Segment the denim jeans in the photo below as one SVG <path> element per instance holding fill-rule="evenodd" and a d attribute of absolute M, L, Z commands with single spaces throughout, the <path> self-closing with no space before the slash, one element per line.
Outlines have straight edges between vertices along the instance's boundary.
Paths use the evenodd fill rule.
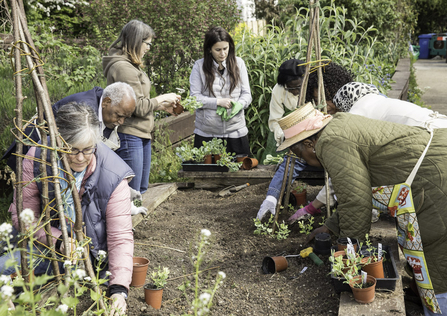
<path fill-rule="evenodd" d="M 20 252 L 21 251 L 15 250 L 11 253 L 11 252 L 3 254 L 0 258 L 0 274 L 5 275 L 10 275 L 16 272 L 15 265 L 16 265 L 20 269 L 21 265 Z M 36 261 L 35 260 L 34 267 L 34 274 L 37 275 L 46 274 L 44 273 L 51 274 L 48 272 L 53 271 L 50 264 L 50 260 L 34 257 Z M 6 263 L 8 259 L 13 259 L 15 262 L 15 264 L 6 268 Z M 41 254 L 41 251 L 34 245 L 33 250 L 33 254 Z M 28 252 L 29 252 L 29 247 L 27 248 Z"/>
<path fill-rule="evenodd" d="M 151 160 L 151 139 L 144 139 L 128 134 L 118 133 L 120 140 L 121 147 L 115 151 L 130 167 L 134 171 L 135 177 L 130 181 L 129 185 L 135 190 L 140 191 L 142 194 L 147 191 L 149 180 Z"/>
<path fill-rule="evenodd" d="M 439 294 L 435 295 L 438 301 L 438 303 L 442 313 L 442 315 L 446 315 L 447 313 L 447 293 L 441 293 L 443 294 Z M 434 316 L 439 315 L 441 314 L 436 314 L 430 311 L 426 308 L 424 304 L 423 303 L 424 312 L 425 316 Z"/>
<path fill-rule="evenodd" d="M 270 183 L 267 193 L 267 195 L 272 195 L 279 201 L 280 192 L 284 176 L 287 157 L 285 154 L 283 161 L 275 173 Z M 309 171 L 321 171 L 322 169 L 310 166 L 306 162 L 302 162 L 298 159 L 296 159 L 292 179 L 295 180 L 299 176 L 300 172 L 304 170 Z"/>

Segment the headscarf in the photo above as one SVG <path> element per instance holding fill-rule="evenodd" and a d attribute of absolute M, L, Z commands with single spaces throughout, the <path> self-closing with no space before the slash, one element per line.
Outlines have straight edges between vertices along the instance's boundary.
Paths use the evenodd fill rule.
<path fill-rule="evenodd" d="M 277 83 L 280 85 L 284 86 L 286 83 L 303 77 L 305 72 L 305 67 L 303 66 L 297 66 L 303 64 L 304 64 L 304 62 L 300 60 L 296 59 L 291 59 L 282 63 L 279 69 L 279 73 L 277 79 Z"/>
<path fill-rule="evenodd" d="M 375 86 L 371 84 L 367 84 L 359 82 L 351 82 L 346 84 L 339 89 L 334 97 L 333 102 L 337 109 L 343 112 L 349 112 L 350 110 L 357 101 L 366 95 L 371 94 L 380 94 L 380 92 Z"/>

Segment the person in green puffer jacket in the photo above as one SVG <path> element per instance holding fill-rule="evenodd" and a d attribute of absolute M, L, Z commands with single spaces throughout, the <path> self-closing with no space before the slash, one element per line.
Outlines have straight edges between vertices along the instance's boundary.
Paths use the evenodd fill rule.
<path fill-rule="evenodd" d="M 371 227 L 372 192 L 371 187 L 404 183 L 407 179 L 430 140 L 430 134 L 426 129 L 370 119 L 360 116 L 347 113 L 338 113 L 331 117 L 311 108 L 309 104 L 279 121 L 287 140 L 277 149 L 282 150 L 289 147 L 298 156 L 312 166 L 325 168 L 331 178 L 338 200 L 337 212 L 327 219 L 323 226 L 313 231 L 309 239 L 313 238 L 318 232 L 329 232 L 341 237 L 349 237 L 363 239 Z M 412 194 L 427 266 L 435 294 L 442 312 L 447 314 L 447 211 L 446 207 L 447 197 L 447 148 L 444 143 L 447 138 L 447 129 L 435 129 L 432 141 L 411 185 Z M 427 309 L 425 315 L 433 315 Z"/>

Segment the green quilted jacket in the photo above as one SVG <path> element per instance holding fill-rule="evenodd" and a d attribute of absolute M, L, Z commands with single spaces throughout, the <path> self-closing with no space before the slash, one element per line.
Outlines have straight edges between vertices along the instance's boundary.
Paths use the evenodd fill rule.
<path fill-rule="evenodd" d="M 430 135 L 425 129 L 371 119 L 347 113 L 338 113 L 322 132 L 316 144 L 316 154 L 321 163 L 327 171 L 332 180 L 339 204 L 336 213 L 327 220 L 325 224 L 335 235 L 364 239 L 365 234 L 369 232 L 371 224 L 372 196 L 371 186 L 392 185 L 405 182 L 429 141 Z M 436 294 L 447 292 L 447 145 L 447 129 L 437 129 L 427 153 L 412 184 L 413 199 L 420 227 L 423 246 L 432 283 Z"/>

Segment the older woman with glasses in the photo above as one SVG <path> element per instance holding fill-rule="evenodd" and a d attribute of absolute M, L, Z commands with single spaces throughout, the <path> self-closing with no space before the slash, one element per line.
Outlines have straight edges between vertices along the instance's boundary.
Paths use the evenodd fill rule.
<path fill-rule="evenodd" d="M 109 257 L 101 262 L 108 262 L 102 271 L 109 270 L 111 274 L 109 281 L 109 292 L 113 300 L 112 306 L 114 310 L 126 311 L 126 300 L 131 278 L 133 263 L 133 235 L 132 231 L 130 190 L 127 182 L 134 176 L 133 172 L 127 164 L 100 140 L 100 123 L 93 109 L 89 105 L 74 103 L 68 103 L 59 109 L 56 121 L 60 135 L 72 148 L 67 157 L 74 179 L 67 175 L 60 160 L 58 162 L 60 184 L 68 233 L 70 237 L 70 246 L 72 250 L 76 249 L 75 234 L 73 227 L 76 218 L 69 180 L 74 180 L 82 202 L 82 219 L 86 236 L 90 238 L 90 254 L 93 262 L 98 262 L 100 255 L 105 251 Z M 23 162 L 23 181 L 30 184 L 23 187 L 23 209 L 30 209 L 34 214 L 34 225 L 40 224 L 39 219 L 42 215 L 42 182 L 32 180 L 38 178 L 41 174 L 39 158 L 41 154 L 41 147 L 32 147 Z M 56 213 L 52 211 L 51 232 L 56 251 L 63 254 L 64 248 L 61 237 L 61 227 Z M 14 256 L 19 264 L 19 258 L 20 252 L 9 252 L 0 258 L 0 273 L 7 275 L 14 273 L 15 269 L 6 265 L 6 260 Z M 42 227 L 34 233 L 35 240 L 43 244 L 47 244 L 45 231 Z M 47 273 L 50 269 L 49 261 L 43 261 L 34 270 L 36 274 Z M 14 227 L 18 230 L 18 219 L 14 193 L 14 200 L 10 207 Z M 55 207 L 54 183 L 50 181 L 48 197 L 52 207 Z M 53 175 L 51 165 L 46 164 L 48 177 Z M 48 162 L 53 151 L 48 151 Z M 42 247 L 36 247 L 36 251 L 43 251 Z"/>
<path fill-rule="evenodd" d="M 135 176 L 129 185 L 134 189 L 143 193 L 147 190 L 149 181 L 151 158 L 151 133 L 154 127 L 154 111 L 164 110 L 170 113 L 180 97 L 174 93 L 160 95 L 154 98 L 150 98 L 151 83 L 149 77 L 143 69 L 143 58 L 150 50 L 155 33 L 151 27 L 139 20 L 132 20 L 123 27 L 119 36 L 110 46 L 108 56 L 103 56 L 103 69 L 108 85 L 118 81 L 127 83 L 134 89 L 136 96 L 136 107 L 131 117 L 125 119 L 124 123 L 117 129 L 121 144 L 120 148 L 115 151 L 135 172 Z"/>

